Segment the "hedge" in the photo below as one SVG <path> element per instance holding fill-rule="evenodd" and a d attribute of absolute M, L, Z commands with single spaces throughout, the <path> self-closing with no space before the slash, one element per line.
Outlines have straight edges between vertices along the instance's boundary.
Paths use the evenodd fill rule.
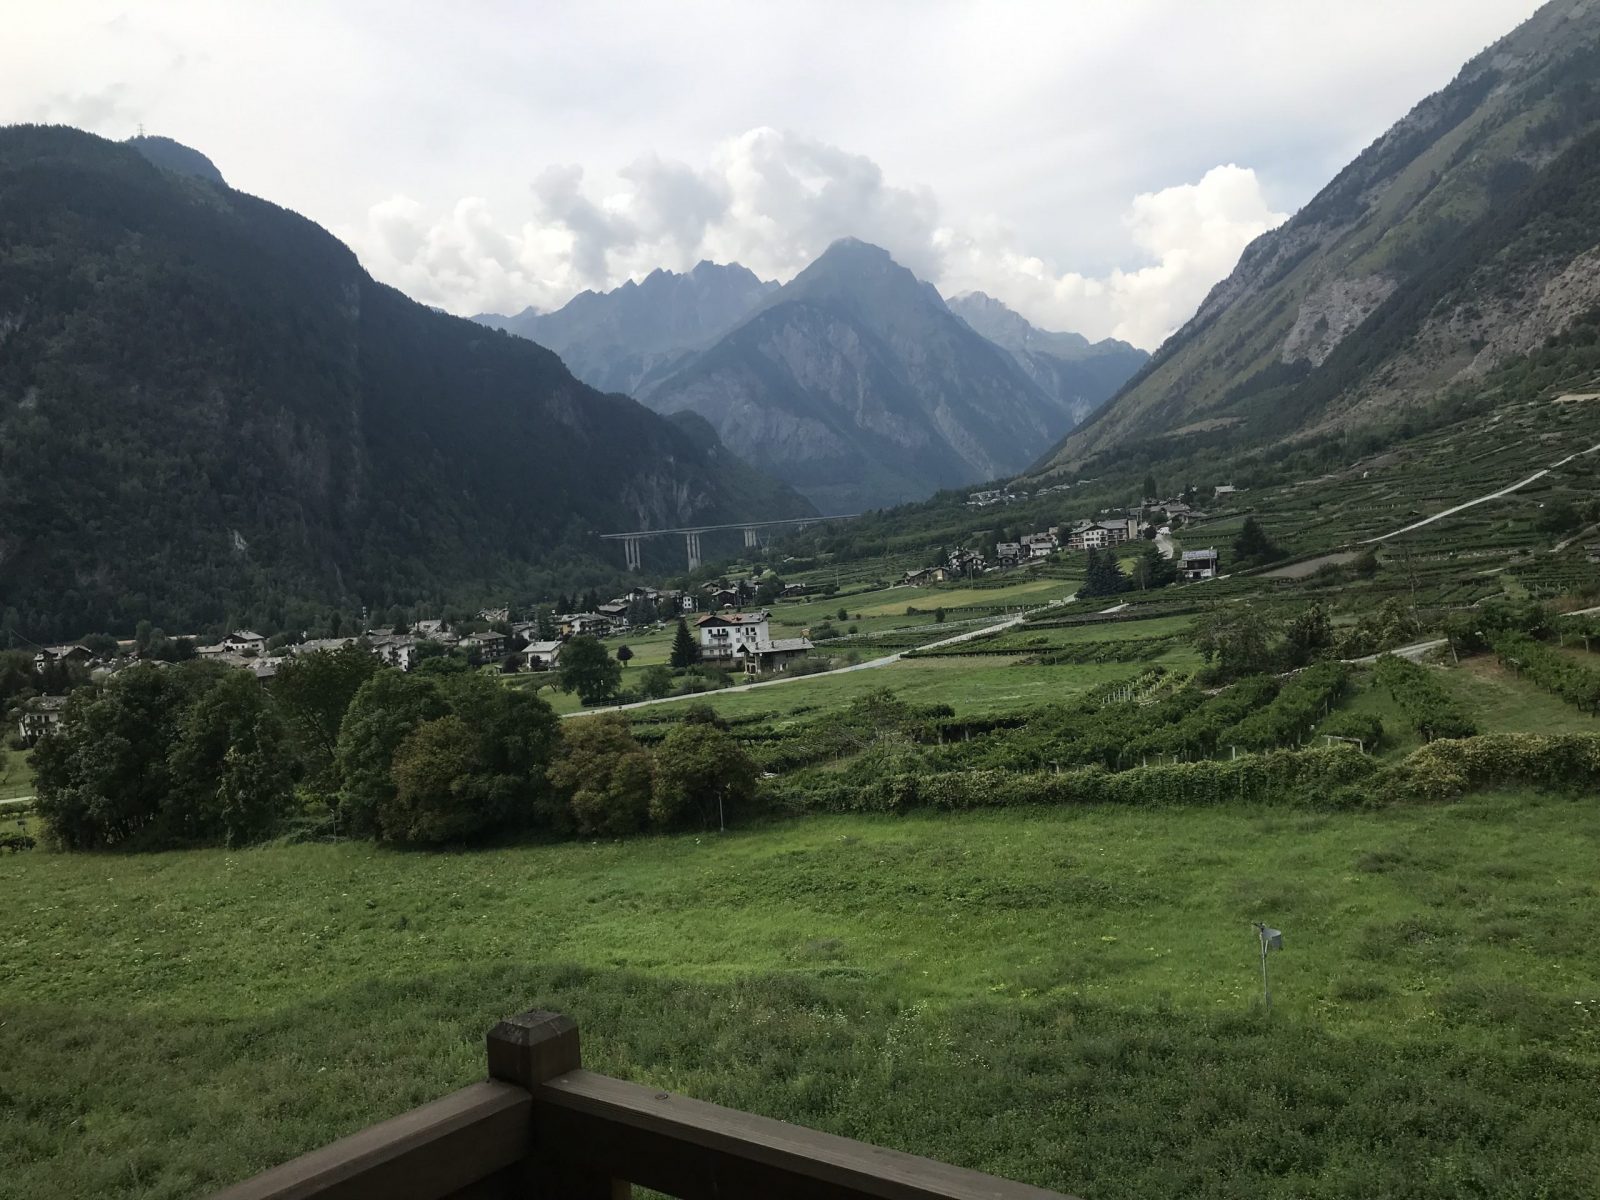
<path fill-rule="evenodd" d="M 1197 806 L 1242 801 L 1353 807 L 1400 798 L 1436 801 L 1452 799 L 1478 787 L 1518 784 L 1557 789 L 1593 789 L 1600 785 L 1600 735 L 1493 734 L 1463 739 L 1440 739 L 1423 746 L 1397 764 L 1386 767 L 1349 745 L 1303 750 L 1280 750 L 1237 758 L 1153 766 L 1114 772 L 1095 766 L 1060 773 L 979 769 L 929 774 L 894 774 L 861 786 L 835 777 L 768 784 L 767 799 L 796 811 L 901 812 L 919 808 L 952 810 L 1043 805 L 1122 804 L 1152 806 Z"/>

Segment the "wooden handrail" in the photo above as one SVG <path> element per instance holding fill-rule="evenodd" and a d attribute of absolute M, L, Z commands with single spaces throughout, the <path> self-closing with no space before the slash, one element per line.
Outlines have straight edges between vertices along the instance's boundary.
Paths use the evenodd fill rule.
<path fill-rule="evenodd" d="M 687 1200 L 757 1197 L 768 1200 L 1068 1200 L 1049 1191 L 589 1072 L 581 1068 L 577 1026 L 569 1019 L 553 1013 L 529 1012 L 499 1023 L 488 1035 L 489 1079 L 279 1166 L 219 1194 L 216 1200 L 542 1200 L 626 1200 L 634 1182 Z"/>
<path fill-rule="evenodd" d="M 578 1069 L 546 1081 L 534 1090 L 534 1119 L 542 1141 L 560 1148 L 560 1156 L 685 1200 L 739 1197 L 874 1200 L 1062 1200 L 1059 1194 L 908 1154 Z"/>
<path fill-rule="evenodd" d="M 459 1192 L 527 1159 L 533 1141 L 532 1098 L 526 1089 L 491 1080 L 478 1083 L 325 1146 L 218 1193 L 214 1200 L 359 1200 L 380 1196 L 396 1200 L 436 1200 Z"/>

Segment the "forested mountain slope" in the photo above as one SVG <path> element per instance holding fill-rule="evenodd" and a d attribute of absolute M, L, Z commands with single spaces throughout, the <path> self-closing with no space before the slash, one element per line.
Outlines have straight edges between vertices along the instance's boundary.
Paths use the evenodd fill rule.
<path fill-rule="evenodd" d="M 541 313 L 528 309 L 512 317 L 481 313 L 472 319 L 526 338 L 555 351 L 578 378 L 600 390 L 634 394 L 641 384 L 693 351 L 709 344 L 751 313 L 759 302 L 778 287 L 738 264 L 719 265 L 704 260 L 685 274 L 658 269 L 639 282 L 630 281 L 608 292 L 583 291 L 555 312 Z"/>
<path fill-rule="evenodd" d="M 933 287 L 920 281 L 878 247 L 845 238 L 763 302 L 753 316 L 671 374 L 642 388 L 640 397 L 659 412 L 695 411 L 710 421 L 726 444 L 752 464 L 795 486 L 826 512 L 852 511 L 919 499 L 945 487 L 989 479 L 1020 470 L 1071 423 L 1056 403 L 1002 350 L 953 314 Z"/>
<path fill-rule="evenodd" d="M 38 640 L 130 626 L 144 616 L 179 631 L 265 607 L 282 624 L 329 604 L 378 606 L 499 587 L 537 587 L 557 569 L 599 553 L 592 531 L 812 512 L 795 492 L 757 476 L 720 446 L 619 396 L 602 395 L 575 380 L 549 350 L 431 310 L 372 280 L 338 240 L 302 217 L 209 180 L 157 168 L 135 149 L 63 127 L 0 128 L 0 608 L 16 609 L 13 622 Z"/>
<path fill-rule="evenodd" d="M 1365 151 L 1286 224 L 1251 243 L 1236 268 L 1118 396 L 1039 463 L 1039 474 L 1080 471 L 1092 459 L 1154 441 L 1181 455 L 1186 443 L 1248 445 L 1377 423 L 1435 402 L 1448 385 L 1477 378 L 1561 332 L 1600 301 L 1600 213 L 1594 132 L 1600 125 L 1600 6 L 1592 0 L 1558 0 L 1468 63 L 1450 85 L 1426 99 Z"/>

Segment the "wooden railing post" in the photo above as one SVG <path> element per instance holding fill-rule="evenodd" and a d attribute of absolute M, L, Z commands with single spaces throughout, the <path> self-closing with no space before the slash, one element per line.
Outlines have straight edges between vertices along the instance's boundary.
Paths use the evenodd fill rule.
<path fill-rule="evenodd" d="M 581 1057 L 578 1027 L 570 1018 L 556 1013 L 533 1010 L 500 1021 L 487 1035 L 488 1072 L 491 1079 L 512 1083 L 535 1093 L 542 1083 L 581 1067 Z M 543 1138 L 535 1123 L 534 1148 L 522 1174 L 531 1198 L 544 1200 L 629 1200 L 631 1187 L 626 1181 L 614 1180 L 603 1173 L 563 1162 Z"/>

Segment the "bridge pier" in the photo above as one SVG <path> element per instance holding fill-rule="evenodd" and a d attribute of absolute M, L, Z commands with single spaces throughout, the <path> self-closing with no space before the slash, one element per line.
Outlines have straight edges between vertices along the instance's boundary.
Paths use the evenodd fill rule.
<path fill-rule="evenodd" d="M 747 526 L 743 528 L 744 540 L 744 546 L 747 550 L 759 547 L 759 540 L 757 530 L 752 526 Z"/>
<path fill-rule="evenodd" d="M 685 532 L 685 539 L 688 570 L 693 571 L 701 565 L 701 550 L 699 536 L 699 532 Z"/>
<path fill-rule="evenodd" d="M 637 571 L 642 568 L 641 538 L 635 536 L 623 538 L 627 570 Z"/>

